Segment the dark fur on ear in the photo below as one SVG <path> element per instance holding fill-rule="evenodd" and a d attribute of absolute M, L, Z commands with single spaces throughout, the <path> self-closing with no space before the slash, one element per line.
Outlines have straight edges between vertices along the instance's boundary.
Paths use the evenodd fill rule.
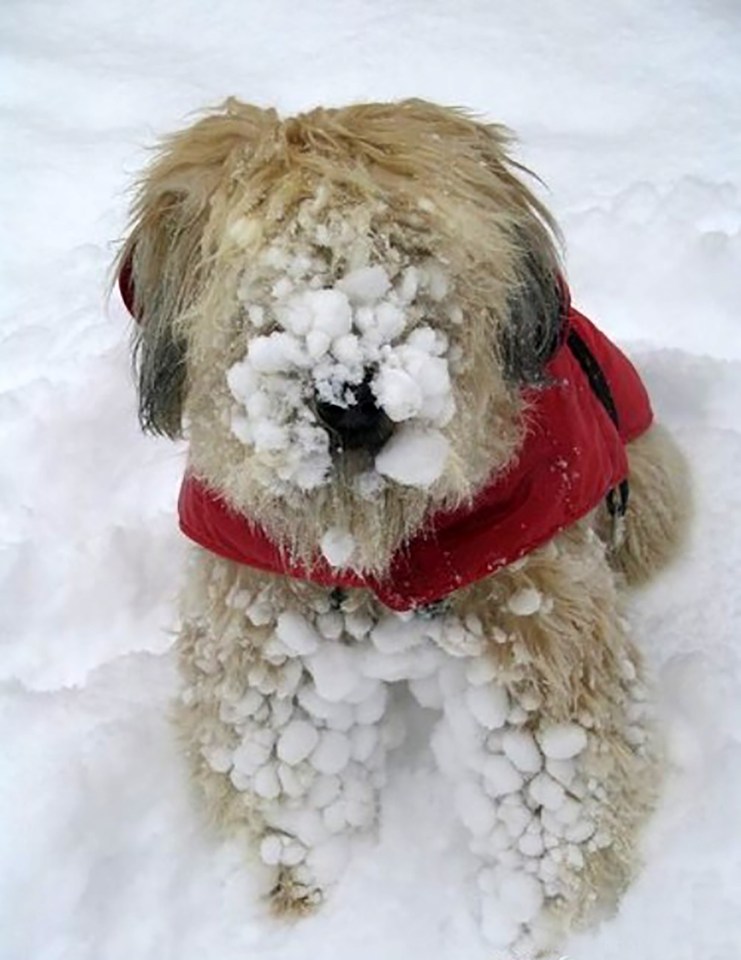
<path fill-rule="evenodd" d="M 186 198 L 183 193 L 166 192 L 148 209 L 148 216 L 131 237 L 129 257 L 134 314 L 138 322 L 133 344 L 133 356 L 138 379 L 139 420 L 144 431 L 175 438 L 181 435 L 187 374 L 187 341 L 177 321 L 187 306 L 187 291 L 192 290 L 199 259 L 199 233 L 189 221 L 185 208 Z M 188 242 L 184 234 L 189 230 L 194 234 Z"/>
<path fill-rule="evenodd" d="M 521 250 L 516 267 L 516 284 L 510 296 L 510 312 L 508 323 L 502 328 L 500 341 L 506 378 L 512 382 L 524 386 L 545 386 L 548 382 L 545 367 L 561 343 L 565 329 L 565 306 L 559 279 L 559 271 L 555 255 L 551 256 L 548 244 L 544 245 L 542 235 L 534 242 L 528 238 L 526 230 L 517 230 L 517 247 Z"/>
<path fill-rule="evenodd" d="M 203 288 L 208 253 L 203 246 L 212 201 L 218 189 L 224 189 L 243 157 L 253 151 L 268 127 L 275 122 L 275 113 L 229 100 L 218 111 L 163 141 L 152 164 L 140 181 L 134 202 L 129 236 L 117 260 L 117 272 L 128 271 L 132 304 L 137 323 L 133 352 L 139 387 L 139 418 L 144 431 L 176 438 L 182 434 L 182 413 L 188 385 L 187 353 L 188 339 L 188 316 Z"/>
<path fill-rule="evenodd" d="M 509 194 L 509 202 L 517 217 L 509 228 L 514 277 L 509 297 L 509 316 L 499 329 L 498 344 L 506 378 L 515 385 L 545 385 L 548 379 L 544 368 L 558 346 L 563 332 L 559 253 L 562 243 L 560 231 L 548 209 L 526 185 L 527 179 L 540 180 L 529 169 L 507 154 L 513 138 L 506 128 L 483 124 L 479 126 L 483 162 Z"/>
<path fill-rule="evenodd" d="M 182 414 L 186 391 L 187 367 L 186 361 L 187 343 L 185 337 L 174 333 L 173 325 L 163 312 L 154 312 L 157 320 L 139 326 L 133 343 L 133 355 L 138 377 L 138 409 L 140 425 L 144 431 L 174 439 L 182 434 Z"/>

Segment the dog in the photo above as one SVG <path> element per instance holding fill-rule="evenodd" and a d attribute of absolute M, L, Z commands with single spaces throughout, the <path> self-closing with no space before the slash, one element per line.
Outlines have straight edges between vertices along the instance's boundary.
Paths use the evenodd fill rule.
<path fill-rule="evenodd" d="M 431 746 L 441 769 L 455 784 L 456 805 L 476 859 L 481 929 L 489 944 L 522 956 L 538 955 L 612 908 L 639 866 L 638 836 L 661 787 L 661 751 L 641 661 L 619 609 L 625 588 L 648 581 L 678 554 L 691 512 L 685 459 L 667 430 L 655 423 L 643 384 L 628 359 L 570 304 L 557 225 L 526 183 L 529 172 L 509 157 L 510 133 L 464 112 L 419 100 L 319 109 L 291 118 L 232 99 L 164 142 L 139 184 L 117 270 L 124 299 L 135 318 L 140 422 L 147 432 L 188 439 L 188 463 L 179 503 L 181 528 L 194 544 L 185 586 L 177 647 L 183 683 L 176 721 L 207 811 L 223 829 L 242 838 L 267 877 L 270 905 L 282 917 L 318 908 L 342 875 L 355 837 L 373 831 L 387 756 L 400 739 L 392 689 L 405 685 L 421 705 L 439 712 Z"/>

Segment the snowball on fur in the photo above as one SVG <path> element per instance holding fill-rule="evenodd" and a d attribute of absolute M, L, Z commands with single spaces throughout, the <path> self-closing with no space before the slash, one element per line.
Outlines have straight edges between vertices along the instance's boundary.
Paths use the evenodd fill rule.
<path fill-rule="evenodd" d="M 424 487 L 432 485 L 442 474 L 449 451 L 449 442 L 439 430 L 410 427 L 403 427 L 390 439 L 376 458 L 375 465 L 379 474 L 386 476 L 404 485 Z"/>

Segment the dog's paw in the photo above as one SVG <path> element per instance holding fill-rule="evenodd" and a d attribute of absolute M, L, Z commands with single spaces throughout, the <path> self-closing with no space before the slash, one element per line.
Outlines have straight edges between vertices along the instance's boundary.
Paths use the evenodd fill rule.
<path fill-rule="evenodd" d="M 303 918 L 315 912 L 324 901 L 324 893 L 319 887 L 315 886 L 305 874 L 305 869 L 284 866 L 279 869 L 277 880 L 269 895 L 269 903 L 272 914 L 279 919 L 294 920 Z"/>

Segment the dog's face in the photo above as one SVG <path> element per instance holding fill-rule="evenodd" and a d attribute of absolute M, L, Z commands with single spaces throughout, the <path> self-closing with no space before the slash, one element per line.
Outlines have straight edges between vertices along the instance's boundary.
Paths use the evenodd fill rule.
<path fill-rule="evenodd" d="M 523 434 L 523 385 L 537 382 L 558 337 L 560 317 L 556 259 L 548 215 L 510 170 L 502 130 L 475 123 L 463 114 L 418 101 L 314 112 L 282 123 L 274 113 L 235 103 L 169 140 L 143 182 L 134 213 L 134 229 L 121 257 L 131 264 L 139 320 L 140 410 L 145 427 L 174 436 L 187 429 L 192 469 L 237 507 L 306 559 L 321 549 L 333 564 L 382 572 L 394 551 L 432 512 L 465 502 L 515 456 Z"/>

